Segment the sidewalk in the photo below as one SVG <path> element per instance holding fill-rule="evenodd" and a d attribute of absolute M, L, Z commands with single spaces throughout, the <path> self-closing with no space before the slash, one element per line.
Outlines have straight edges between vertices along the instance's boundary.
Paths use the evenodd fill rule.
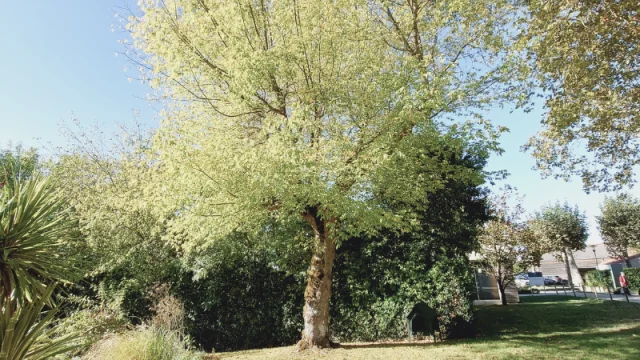
<path fill-rule="evenodd" d="M 532 296 L 549 295 L 560 295 L 564 296 L 565 292 L 559 288 L 557 294 L 555 290 L 550 290 L 542 291 L 538 294 L 519 294 L 520 297 Z M 585 298 L 596 298 L 595 294 L 593 292 L 589 292 L 575 291 L 576 298 Z M 620 294 L 610 294 L 614 301 L 626 301 L 624 295 Z M 640 303 L 640 295 L 629 295 L 629 302 Z M 600 293 L 599 291 L 597 298 L 603 300 L 611 300 L 608 293 Z M 568 289 L 567 288 L 566 293 L 567 296 L 573 296 L 573 292 Z"/>

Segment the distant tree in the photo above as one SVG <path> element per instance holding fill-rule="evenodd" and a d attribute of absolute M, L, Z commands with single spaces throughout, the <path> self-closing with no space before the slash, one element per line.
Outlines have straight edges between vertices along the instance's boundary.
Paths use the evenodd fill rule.
<path fill-rule="evenodd" d="M 596 217 L 599 229 L 609 253 L 620 258 L 624 259 L 628 267 L 631 267 L 628 251 L 630 247 L 640 247 L 640 201 L 634 197 L 628 194 L 620 194 L 613 198 L 607 197 L 604 202 L 600 207 L 601 211 L 601 215 Z"/>
<path fill-rule="evenodd" d="M 507 305 L 505 290 L 515 279 L 515 274 L 518 269 L 527 269 L 537 258 L 537 246 L 535 237 L 522 218 L 524 210 L 513 189 L 507 188 L 492 198 L 490 207 L 492 219 L 483 226 L 480 237 L 479 264 L 485 271 L 495 277 L 501 297 L 503 305 Z M 517 202 L 513 207 L 509 203 L 513 201 Z"/>
<path fill-rule="evenodd" d="M 551 251 L 557 251 L 561 253 L 566 267 L 568 279 L 571 285 L 582 285 L 583 282 L 577 268 L 573 254 L 573 250 L 583 250 L 586 246 L 586 241 L 588 237 L 588 228 L 585 214 L 579 210 L 577 206 L 572 207 L 566 203 L 563 205 L 556 203 L 555 205 L 543 207 L 541 211 L 537 212 L 534 217 L 529 223 L 538 241 L 547 249 Z"/>
<path fill-rule="evenodd" d="M 10 143 L 9 146 L 3 150 L 0 150 L 0 188 L 7 186 L 12 186 L 16 183 L 22 180 L 26 180 L 32 176 L 37 169 L 39 157 L 36 149 L 32 148 L 26 149 L 20 144 L 13 146 Z"/>
<path fill-rule="evenodd" d="M 547 95 L 545 104 L 547 110 L 542 121 L 544 129 L 529 141 L 527 147 L 532 149 L 539 168 L 546 174 L 554 174 L 558 177 L 581 176 L 585 190 L 617 189 L 624 185 L 633 183 L 636 166 L 640 164 L 639 139 L 637 135 L 640 128 L 640 19 L 637 0 L 594 1 L 533 0 L 528 2 L 530 14 L 530 21 L 523 39 L 530 54 L 531 64 Z"/>

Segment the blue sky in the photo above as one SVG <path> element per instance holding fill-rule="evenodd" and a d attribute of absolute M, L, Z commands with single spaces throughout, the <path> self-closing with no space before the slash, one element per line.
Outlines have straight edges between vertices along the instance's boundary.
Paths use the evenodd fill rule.
<path fill-rule="evenodd" d="M 136 81 L 130 82 L 124 69 L 128 64 L 124 57 L 114 55 L 123 48 L 117 41 L 125 38 L 126 34 L 110 30 L 115 21 L 114 7 L 122 5 L 122 1 L 45 1 L 25 0 L 4 3 L 3 9 L 6 15 L 0 25 L 2 52 L 0 59 L 0 147 L 4 148 L 10 140 L 41 148 L 65 144 L 65 140 L 60 134 L 58 125 L 62 122 L 70 123 L 75 116 L 84 127 L 98 123 L 106 133 L 116 131 L 115 122 L 129 122 L 135 109 L 139 111 L 139 120 L 149 126 L 157 127 L 156 111 L 143 99 L 149 89 Z M 598 207 L 605 194 L 584 194 L 580 181 L 568 182 L 551 179 L 542 180 L 539 173 L 533 170 L 534 160 L 527 154 L 520 152 L 520 146 L 539 129 L 541 109 L 527 113 L 496 109 L 489 114 L 492 121 L 507 126 L 512 130 L 501 139 L 505 154 L 490 160 L 489 169 L 507 169 L 511 174 L 506 182 L 518 188 L 525 197 L 524 206 L 532 211 L 557 200 L 576 204 L 588 214 L 591 227 L 590 243 L 600 241 L 594 218 L 599 212 Z M 639 194 L 635 188 L 632 193 Z"/>

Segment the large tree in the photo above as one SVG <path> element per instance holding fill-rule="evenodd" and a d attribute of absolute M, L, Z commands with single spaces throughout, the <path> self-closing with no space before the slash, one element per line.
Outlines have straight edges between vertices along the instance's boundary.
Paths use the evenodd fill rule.
<path fill-rule="evenodd" d="M 169 224 L 172 232 L 189 234 L 180 251 L 186 255 L 206 249 L 212 241 L 233 231 L 260 232 L 271 220 L 283 224 L 305 220 L 311 253 L 303 315 L 305 324 L 299 349 L 329 346 L 329 304 L 335 250 L 341 241 L 355 235 L 374 235 L 384 228 L 406 233 L 419 225 L 416 211 L 425 195 L 443 187 L 447 177 L 458 178 L 484 176 L 461 166 L 442 161 L 446 152 L 471 147 L 479 151 L 496 150 L 495 133 L 483 120 L 470 122 L 459 121 L 464 115 L 482 119 L 477 111 L 504 97 L 511 63 L 504 51 L 512 40 L 512 5 L 507 1 L 469 1 L 437 2 L 412 0 L 404 2 L 352 0 L 326 1 L 293 0 L 285 1 L 147 0 L 140 2 L 140 14 L 130 16 L 127 26 L 133 36 L 135 53 L 129 53 L 164 103 L 163 122 L 155 142 L 165 180 L 157 187 L 166 191 L 158 198 L 177 215 Z M 388 207 L 381 196 L 394 198 L 408 206 Z"/>
<path fill-rule="evenodd" d="M 530 223 L 531 228 L 539 242 L 543 244 L 546 249 L 559 252 L 562 256 L 566 268 L 568 280 L 571 286 L 584 284 L 578 270 L 573 254 L 573 250 L 583 250 L 586 246 L 586 241 L 588 237 L 588 228 L 585 214 L 579 210 L 577 206 L 573 207 L 566 203 L 562 205 L 559 202 L 554 205 L 546 206 L 536 213 Z"/>
<path fill-rule="evenodd" d="M 640 17 L 637 0 L 604 1 L 600 0 L 532 0 L 528 2 L 531 18 L 524 40 L 529 51 L 533 67 L 546 95 L 546 112 L 542 121 L 544 129 L 529 141 L 528 147 L 532 148 L 539 168 L 545 173 L 565 177 L 577 175 L 582 178 L 585 189 L 615 189 L 635 181 L 634 177 L 636 166 L 640 163 L 638 133 L 640 129 Z"/>
<path fill-rule="evenodd" d="M 606 197 L 604 203 L 600 205 L 601 215 L 596 217 L 601 234 L 609 253 L 620 258 L 624 259 L 628 267 L 631 267 L 628 251 L 630 247 L 640 247 L 640 201 L 629 194 L 621 194 L 615 197 Z"/>

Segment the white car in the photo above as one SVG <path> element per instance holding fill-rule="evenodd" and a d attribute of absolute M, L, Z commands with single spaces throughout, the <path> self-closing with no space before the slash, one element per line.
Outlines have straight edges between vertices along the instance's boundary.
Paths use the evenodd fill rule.
<path fill-rule="evenodd" d="M 529 286 L 530 284 L 529 280 L 527 275 L 517 275 L 515 278 L 515 283 L 518 288 L 525 287 Z"/>

